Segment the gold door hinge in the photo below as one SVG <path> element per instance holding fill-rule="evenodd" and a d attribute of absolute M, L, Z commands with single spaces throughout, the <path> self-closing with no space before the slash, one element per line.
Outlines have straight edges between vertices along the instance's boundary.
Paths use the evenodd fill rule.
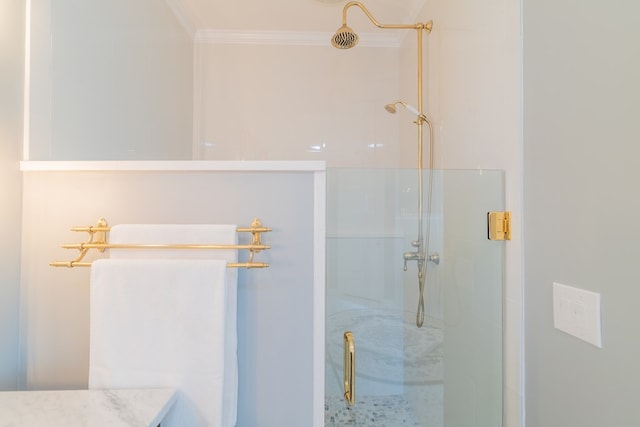
<path fill-rule="evenodd" d="M 487 216 L 488 222 L 488 240 L 511 240 L 511 212 L 488 212 Z"/>

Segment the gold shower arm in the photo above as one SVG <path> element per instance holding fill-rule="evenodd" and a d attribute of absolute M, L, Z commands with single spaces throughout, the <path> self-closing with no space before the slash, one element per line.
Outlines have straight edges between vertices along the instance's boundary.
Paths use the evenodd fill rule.
<path fill-rule="evenodd" d="M 425 23 L 405 24 L 383 24 L 377 21 L 371 13 L 361 2 L 357 1 L 350 1 L 344 6 L 343 11 L 343 25 L 347 26 L 347 11 L 350 7 L 355 6 L 361 9 L 373 24 L 377 27 L 383 29 L 414 29 L 418 30 L 423 29 L 430 33 L 432 29 L 433 25 L 433 21 L 429 21 Z"/>
<path fill-rule="evenodd" d="M 239 263 L 227 263 L 228 268 L 267 268 L 270 264 L 253 262 L 254 255 L 271 247 L 262 243 L 261 238 L 261 233 L 273 231 L 272 229 L 264 226 L 260 220 L 256 218 L 250 227 L 240 227 L 235 230 L 239 232 L 252 232 L 252 239 L 250 244 L 120 244 L 108 243 L 107 234 L 111 229 L 104 218 L 100 218 L 95 226 L 88 226 L 72 227 L 70 231 L 79 232 L 87 232 L 89 236 L 89 241 L 82 243 L 62 244 L 61 247 L 65 249 L 76 249 L 81 252 L 76 259 L 69 261 L 52 261 L 49 266 L 70 268 L 77 267 L 91 267 L 91 262 L 82 262 L 85 256 L 91 248 L 102 252 L 106 249 L 166 249 L 181 250 L 186 249 L 191 250 L 206 249 L 210 250 L 225 249 L 249 250 L 249 262 Z"/>

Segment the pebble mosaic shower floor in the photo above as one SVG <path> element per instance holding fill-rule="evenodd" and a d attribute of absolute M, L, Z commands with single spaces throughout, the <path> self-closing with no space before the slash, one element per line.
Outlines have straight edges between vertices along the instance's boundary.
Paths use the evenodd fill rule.
<path fill-rule="evenodd" d="M 415 313 L 410 313 L 404 318 L 403 313 L 371 309 L 350 309 L 330 314 L 327 324 L 327 396 L 325 400 L 325 427 L 442 427 L 443 328 L 437 320 L 428 318 L 423 328 L 415 328 Z M 357 400 L 355 406 L 349 407 L 342 397 L 343 332 L 350 329 L 355 335 L 357 344 L 357 369 L 356 376 L 359 380 L 361 394 L 356 393 Z M 411 406 L 419 403 L 419 407 Z"/>
<path fill-rule="evenodd" d="M 416 419 L 407 401 L 401 396 L 366 396 L 356 402 L 355 406 L 349 407 L 341 397 L 330 397 L 325 400 L 325 427 L 421 427 L 421 425 Z"/>

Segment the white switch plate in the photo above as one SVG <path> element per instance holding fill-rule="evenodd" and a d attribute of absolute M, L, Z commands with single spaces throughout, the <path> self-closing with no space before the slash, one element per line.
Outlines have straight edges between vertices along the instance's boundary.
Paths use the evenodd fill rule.
<path fill-rule="evenodd" d="M 592 344 L 602 349 L 601 328 L 600 301 L 600 295 L 601 294 L 553 282 L 553 299 L 554 327 L 560 330 Z"/>

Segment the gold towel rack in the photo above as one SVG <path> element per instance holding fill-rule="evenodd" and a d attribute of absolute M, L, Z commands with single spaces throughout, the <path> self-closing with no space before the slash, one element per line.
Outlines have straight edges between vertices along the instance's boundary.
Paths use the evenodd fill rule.
<path fill-rule="evenodd" d="M 252 234 L 251 244 L 235 244 L 231 245 L 219 244 L 118 244 L 108 243 L 107 233 L 112 229 L 104 218 L 100 218 L 94 226 L 86 226 L 72 227 L 70 231 L 79 232 L 85 232 L 89 234 L 89 241 L 81 243 L 62 244 L 61 247 L 67 249 L 76 249 L 80 251 L 79 255 L 76 259 L 69 261 L 52 261 L 49 266 L 70 268 L 91 266 L 91 262 L 83 262 L 85 255 L 92 249 L 97 249 L 100 253 L 107 249 L 211 249 L 236 249 L 249 251 L 249 258 L 247 262 L 239 263 L 228 263 L 227 268 L 265 268 L 270 267 L 268 263 L 253 262 L 254 255 L 271 247 L 262 243 L 262 233 L 272 231 L 272 229 L 264 226 L 258 218 L 254 219 L 250 227 L 240 227 L 235 230 L 239 232 L 248 232 Z"/>

